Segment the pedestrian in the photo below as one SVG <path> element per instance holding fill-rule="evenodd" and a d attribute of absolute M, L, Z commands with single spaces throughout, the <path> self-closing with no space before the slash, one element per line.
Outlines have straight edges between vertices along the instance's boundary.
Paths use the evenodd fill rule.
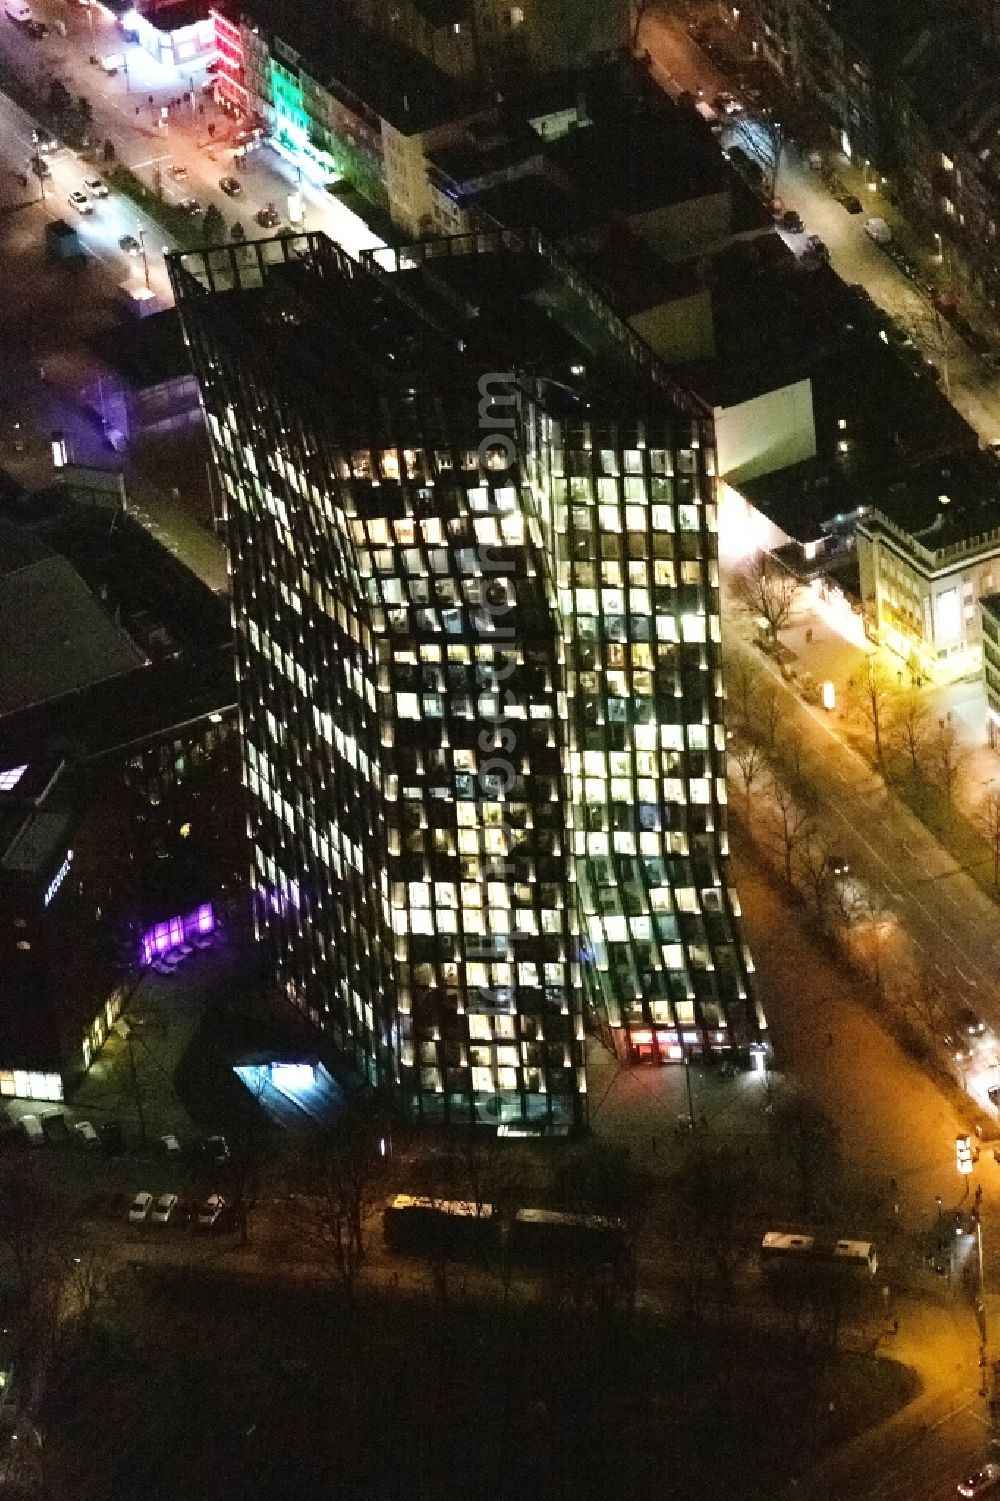
<path fill-rule="evenodd" d="M 833 1047 L 833 1035 L 831 1031 L 827 1033 L 826 1043 L 827 1047 Z"/>
<path fill-rule="evenodd" d="M 894 1336 L 898 1334 L 899 1328 L 899 1321 L 898 1317 L 894 1317 L 891 1324 L 891 1332 Z"/>
<path fill-rule="evenodd" d="M 890 1177 L 890 1191 L 895 1192 L 897 1188 L 897 1181 L 895 1177 Z"/>
<path fill-rule="evenodd" d="M 656 1137 L 652 1136 L 650 1139 L 650 1146 L 651 1154 L 655 1156 L 656 1150 Z"/>

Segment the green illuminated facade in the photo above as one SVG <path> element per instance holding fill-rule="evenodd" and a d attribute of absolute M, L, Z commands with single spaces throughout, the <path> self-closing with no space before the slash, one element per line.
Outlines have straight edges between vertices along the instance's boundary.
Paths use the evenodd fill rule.
<path fill-rule="evenodd" d="M 288 995 L 372 1081 L 394 1090 L 420 1118 L 537 1132 L 571 1130 L 587 1120 L 582 1024 L 588 1003 L 604 1037 L 628 1061 L 743 1052 L 761 1037 L 727 866 L 712 422 L 660 371 L 644 347 L 539 240 L 503 235 L 424 243 L 356 265 L 320 235 L 171 259 L 172 278 L 199 378 L 227 507 L 247 789 L 255 854 L 258 926 Z"/>

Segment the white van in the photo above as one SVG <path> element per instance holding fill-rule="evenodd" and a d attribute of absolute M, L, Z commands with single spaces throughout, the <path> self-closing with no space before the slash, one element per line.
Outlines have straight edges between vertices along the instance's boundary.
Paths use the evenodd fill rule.
<path fill-rule="evenodd" d="M 45 1144 L 45 1135 L 39 1117 L 33 1114 L 27 1114 L 21 1117 L 21 1125 L 29 1146 L 41 1146 Z"/>
<path fill-rule="evenodd" d="M 30 6 L 23 0 L 6 0 L 5 11 L 8 18 L 18 23 L 22 24 L 32 19 L 32 12 Z"/>

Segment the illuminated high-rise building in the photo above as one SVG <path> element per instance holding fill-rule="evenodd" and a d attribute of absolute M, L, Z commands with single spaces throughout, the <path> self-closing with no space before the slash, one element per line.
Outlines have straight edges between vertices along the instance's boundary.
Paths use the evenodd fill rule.
<path fill-rule="evenodd" d="M 500 234 L 429 242 L 355 263 L 319 234 L 171 257 L 171 276 L 201 388 L 227 511 L 242 727 L 259 931 L 288 995 L 373 1082 L 390 1088 L 421 1117 L 531 1131 L 565 1130 L 585 1123 L 584 1008 L 624 1059 L 665 1061 L 746 1050 L 761 1034 L 728 866 L 713 437 L 710 416 L 666 376 L 639 340 L 537 237 Z"/>

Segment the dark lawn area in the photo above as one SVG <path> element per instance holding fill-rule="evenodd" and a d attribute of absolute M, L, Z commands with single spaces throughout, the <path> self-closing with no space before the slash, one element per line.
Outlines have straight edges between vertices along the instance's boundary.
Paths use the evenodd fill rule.
<path fill-rule="evenodd" d="M 115 1298 L 50 1388 L 45 1414 L 47 1491 L 53 1501 L 104 1501 L 134 1495 L 148 1501 L 256 1497 L 293 1501 L 570 1501 L 697 1501 L 703 1497 L 770 1499 L 826 1445 L 886 1416 L 914 1394 L 911 1375 L 892 1362 L 851 1355 L 817 1357 L 775 1337 L 671 1326 L 639 1314 L 630 1334 L 621 1315 L 603 1316 L 589 1299 L 574 1307 L 572 1284 L 554 1277 L 533 1302 L 502 1305 L 464 1298 L 455 1271 L 445 1309 L 432 1296 L 361 1295 L 348 1307 L 331 1291 L 147 1271 L 120 1282 Z"/>

